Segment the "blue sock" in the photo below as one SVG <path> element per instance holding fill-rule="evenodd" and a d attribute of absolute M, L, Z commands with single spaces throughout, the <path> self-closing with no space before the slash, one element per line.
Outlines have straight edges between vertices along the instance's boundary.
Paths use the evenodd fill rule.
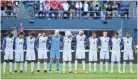
<path fill-rule="evenodd" d="M 59 61 L 57 61 L 56 64 L 57 71 L 59 71 Z"/>
<path fill-rule="evenodd" d="M 51 71 L 52 67 L 52 61 L 50 61 L 49 66 L 49 71 Z"/>

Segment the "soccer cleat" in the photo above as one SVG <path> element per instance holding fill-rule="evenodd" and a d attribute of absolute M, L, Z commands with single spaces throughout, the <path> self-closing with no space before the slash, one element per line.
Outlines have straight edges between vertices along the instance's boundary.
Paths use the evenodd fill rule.
<path fill-rule="evenodd" d="M 12 74 L 12 72 L 9 73 Z"/>
<path fill-rule="evenodd" d="M 41 72 L 39 71 L 41 70 L 37 70 L 37 73 Z"/>
<path fill-rule="evenodd" d="M 135 73 L 132 71 L 130 71 L 130 73 Z"/>
<path fill-rule="evenodd" d="M 85 70 L 81 71 L 84 73 L 89 73 Z"/>
<path fill-rule="evenodd" d="M 60 73 L 58 70 L 57 73 Z"/>
<path fill-rule="evenodd" d="M 72 73 L 72 71 L 68 72 L 71 73 Z"/>
<path fill-rule="evenodd" d="M 79 71 L 75 70 L 74 69 L 74 73 L 77 73 Z"/>
<path fill-rule="evenodd" d="M 24 72 L 22 71 L 21 69 L 20 74 Z"/>
<path fill-rule="evenodd" d="M 121 73 L 121 71 L 118 71 L 118 73 Z"/>
<path fill-rule="evenodd" d="M 65 73 L 64 70 L 63 73 Z"/>
<path fill-rule="evenodd" d="M 15 73 L 17 73 L 17 70 L 15 70 Z"/>
<path fill-rule="evenodd" d="M 47 73 L 47 70 L 44 70 L 44 73 Z"/>
<path fill-rule="evenodd" d="M 50 71 L 49 69 L 49 73 L 52 73 L 51 69 Z"/>
<path fill-rule="evenodd" d="M 31 74 L 34 74 L 34 71 L 32 71 Z"/>

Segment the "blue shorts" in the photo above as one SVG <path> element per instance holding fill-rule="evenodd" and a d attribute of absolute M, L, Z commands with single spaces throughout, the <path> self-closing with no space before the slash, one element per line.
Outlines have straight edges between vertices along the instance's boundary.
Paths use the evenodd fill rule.
<path fill-rule="evenodd" d="M 60 50 L 51 50 L 50 53 L 50 58 L 53 59 L 60 59 Z"/>

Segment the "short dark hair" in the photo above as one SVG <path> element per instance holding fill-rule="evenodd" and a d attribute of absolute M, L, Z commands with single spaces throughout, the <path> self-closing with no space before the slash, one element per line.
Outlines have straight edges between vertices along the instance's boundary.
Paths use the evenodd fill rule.
<path fill-rule="evenodd" d="M 30 32 L 29 35 L 31 35 L 35 36 L 35 33 L 34 32 Z"/>
<path fill-rule="evenodd" d="M 23 32 L 19 32 L 18 35 L 23 35 L 25 33 Z"/>
<path fill-rule="evenodd" d="M 128 32 L 126 32 L 126 34 L 131 34 Z"/>
<path fill-rule="evenodd" d="M 119 35 L 119 33 L 117 32 L 115 32 L 114 35 Z"/>

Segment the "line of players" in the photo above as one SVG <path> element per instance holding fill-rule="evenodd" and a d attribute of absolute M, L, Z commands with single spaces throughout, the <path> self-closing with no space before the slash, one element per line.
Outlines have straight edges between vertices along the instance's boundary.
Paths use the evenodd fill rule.
<path fill-rule="evenodd" d="M 13 32 L 11 31 L 8 32 L 8 36 L 5 37 L 2 44 L 2 52 L 6 53 L 4 55 L 3 72 L 5 75 L 6 64 L 9 60 L 10 73 L 12 73 L 13 50 L 14 45 L 15 47 L 15 58 L 14 69 L 16 74 L 17 72 L 17 62 L 20 62 L 20 73 L 24 72 L 23 71 L 23 65 L 26 73 L 27 69 L 27 66 L 28 62 L 31 62 L 31 73 L 34 73 L 34 61 L 36 60 L 35 51 L 35 47 L 38 53 L 37 70 L 37 72 L 40 72 L 40 63 L 43 59 L 44 63 L 44 73 L 48 72 L 47 71 L 47 49 L 47 45 L 51 45 L 50 56 L 49 69 L 49 73 L 52 73 L 52 65 L 54 58 L 56 61 L 56 65 L 57 73 L 59 73 L 59 69 L 60 49 L 60 43 L 63 42 L 63 73 L 65 73 L 66 62 L 68 62 L 69 72 L 70 73 L 72 73 L 72 62 L 71 64 L 72 59 L 71 44 L 72 41 L 76 41 L 76 47 L 75 54 L 76 52 L 75 64 L 75 68 L 74 73 L 78 73 L 77 72 L 78 59 L 82 61 L 82 70 L 84 73 L 88 73 L 87 72 L 85 69 L 85 45 L 88 44 L 89 44 L 89 68 L 89 72 L 92 72 L 91 68 L 91 65 L 93 62 L 94 66 L 94 70 L 93 72 L 96 72 L 97 58 L 97 52 L 99 47 L 100 49 L 100 71 L 102 74 L 103 70 L 103 63 L 105 59 L 106 72 L 108 72 L 108 71 L 109 51 L 112 50 L 111 61 L 111 73 L 113 73 L 114 63 L 116 61 L 117 61 L 118 67 L 118 72 L 121 73 L 120 56 L 121 51 L 122 47 L 124 51 L 123 58 L 123 69 L 122 73 L 125 73 L 126 61 L 129 60 L 130 72 L 133 73 L 132 66 L 132 62 L 134 58 L 133 55 L 133 50 L 135 50 L 133 39 L 130 37 L 130 33 L 128 32 L 126 33 L 126 37 L 123 37 L 122 39 L 118 37 L 120 35 L 117 33 L 116 32 L 112 38 L 109 38 L 106 31 L 103 32 L 103 36 L 99 38 L 96 37 L 96 33 L 92 33 L 92 35 L 88 38 L 87 39 L 83 31 L 79 31 L 79 34 L 74 36 L 73 37 L 70 31 L 67 31 L 64 37 L 59 34 L 59 30 L 55 30 L 55 34 L 47 36 L 45 30 L 41 35 L 36 38 L 34 37 L 34 33 L 30 32 L 29 36 L 25 38 L 24 39 L 24 34 L 25 33 L 21 32 L 18 33 L 18 37 L 16 38 L 13 37 Z M 24 62 L 24 50 L 26 50 L 25 63 Z"/>

